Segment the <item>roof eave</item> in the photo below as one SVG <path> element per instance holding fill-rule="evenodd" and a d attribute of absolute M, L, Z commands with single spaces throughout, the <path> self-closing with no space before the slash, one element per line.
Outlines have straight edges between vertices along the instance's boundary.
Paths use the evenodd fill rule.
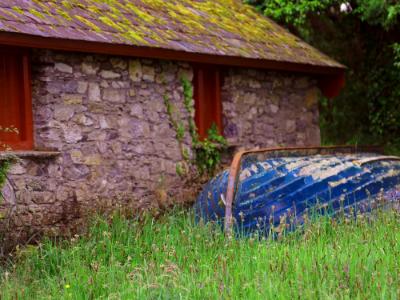
<path fill-rule="evenodd" d="M 334 66 L 315 65 L 290 62 L 248 58 L 231 56 L 215 55 L 200 53 L 196 53 L 167 49 L 148 47 L 96 42 L 48 37 L 44 37 L 4 31 L 0 33 L 0 44 L 4 45 L 24 47 L 68 51 L 114 55 L 172 60 L 221 65 L 273 70 L 288 71 L 310 74 L 329 75 L 334 75 L 343 73 L 346 68 L 338 63 Z"/>

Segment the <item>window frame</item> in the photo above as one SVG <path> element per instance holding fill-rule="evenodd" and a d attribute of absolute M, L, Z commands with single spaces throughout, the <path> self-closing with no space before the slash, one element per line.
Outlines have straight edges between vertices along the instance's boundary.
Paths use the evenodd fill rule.
<path fill-rule="evenodd" d="M 21 115 L 19 116 L 21 125 L 18 129 L 20 137 L 18 142 L 14 142 L 2 141 L 13 150 L 11 151 L 33 150 L 34 146 L 33 121 L 32 102 L 31 77 L 31 63 L 30 50 L 26 48 L 13 47 L 0 45 L 0 56 L 11 52 L 16 54 L 21 57 L 22 63 L 22 81 L 19 85 L 23 90 L 23 94 L 22 99 L 20 99 L 19 105 L 21 105 Z M 1 149 L 0 148 L 0 152 L 5 150 Z"/>

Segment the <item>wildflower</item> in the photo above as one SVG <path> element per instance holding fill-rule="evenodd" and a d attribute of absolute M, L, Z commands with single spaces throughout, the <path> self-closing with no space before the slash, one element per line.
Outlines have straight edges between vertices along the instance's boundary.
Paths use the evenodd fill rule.
<path fill-rule="evenodd" d="M 244 213 L 241 211 L 239 214 L 241 221 L 242 222 L 244 222 Z"/>
<path fill-rule="evenodd" d="M 66 288 L 64 289 L 69 289 L 71 286 L 68 284 L 67 283 L 64 287 Z"/>
<path fill-rule="evenodd" d="M 344 2 L 346 3 L 341 3 L 340 8 L 340 12 L 345 13 L 349 13 L 353 10 L 351 4 L 348 2 Z"/>

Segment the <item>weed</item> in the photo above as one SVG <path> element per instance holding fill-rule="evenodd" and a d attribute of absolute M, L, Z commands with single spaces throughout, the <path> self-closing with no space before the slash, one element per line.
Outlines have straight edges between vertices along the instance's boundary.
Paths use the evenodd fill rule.
<path fill-rule="evenodd" d="M 175 211 L 156 220 L 149 216 L 142 219 L 128 220 L 115 214 L 110 222 L 97 217 L 86 236 L 75 236 L 67 241 L 45 241 L 37 247 L 32 247 L 19 252 L 13 263 L 2 271 L 1 299 L 39 299 L 43 298 L 60 299 L 112 299 L 257 299 L 317 299 L 352 299 L 377 299 L 382 298 L 395 299 L 400 296 L 400 243 L 400 222 L 399 213 L 395 211 L 378 212 L 373 218 L 358 218 L 347 222 L 333 221 L 329 218 L 323 217 L 307 224 L 303 230 L 291 233 L 280 239 L 274 239 L 254 237 L 235 239 L 226 238 L 219 228 L 211 224 L 195 224 L 193 215 L 184 211 Z"/>

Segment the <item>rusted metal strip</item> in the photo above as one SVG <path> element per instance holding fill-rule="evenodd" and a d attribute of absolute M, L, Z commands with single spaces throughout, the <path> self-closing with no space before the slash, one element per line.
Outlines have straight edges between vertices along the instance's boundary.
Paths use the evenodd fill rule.
<path fill-rule="evenodd" d="M 236 153 L 233 159 L 230 169 L 226 194 L 226 198 L 225 200 L 226 204 L 225 209 L 225 215 L 224 226 L 226 235 L 230 235 L 232 226 L 232 208 L 233 200 L 235 196 L 236 189 L 240 172 L 241 161 L 244 154 L 248 153 L 252 151 L 241 151 Z"/>
<path fill-rule="evenodd" d="M 342 146 L 323 146 L 301 147 L 287 147 L 265 148 L 241 151 L 235 154 L 231 164 L 230 169 L 226 194 L 225 216 L 224 225 L 226 235 L 231 235 L 232 231 L 233 218 L 232 211 L 240 173 L 242 160 L 244 156 L 252 154 L 263 153 L 271 153 L 287 152 L 290 157 L 290 154 L 303 155 L 331 154 L 340 153 L 350 153 L 348 154 L 364 152 L 381 153 L 383 152 L 383 148 L 379 146 L 352 146 L 344 145 Z M 379 157 L 375 157 L 375 159 L 379 159 Z M 371 160 L 367 162 L 373 161 Z"/>

